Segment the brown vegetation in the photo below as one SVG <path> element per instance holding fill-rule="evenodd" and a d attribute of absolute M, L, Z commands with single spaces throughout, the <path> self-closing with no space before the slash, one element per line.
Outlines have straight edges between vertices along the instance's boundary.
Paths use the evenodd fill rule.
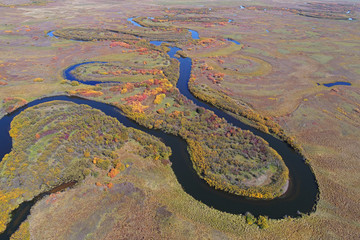
<path fill-rule="evenodd" d="M 84 105 L 78 105 L 66 102 L 57 101 L 41 104 L 27 109 L 12 120 L 10 134 L 13 139 L 13 150 L 4 157 L 0 163 L 1 180 L 0 193 L 1 202 L 0 231 L 3 231 L 5 226 L 9 219 L 9 213 L 22 202 L 65 182 L 82 179 L 89 174 L 96 176 L 102 171 L 108 172 L 111 166 L 118 170 L 110 170 L 109 177 L 117 175 L 119 171 L 123 171 L 125 165 L 120 160 L 114 149 L 118 149 L 127 142 L 133 140 L 144 146 L 138 153 L 139 155 L 156 159 L 167 159 L 172 152 L 166 146 L 155 138 L 136 130 L 126 128 L 115 119 L 107 116 L 101 112 Z"/>

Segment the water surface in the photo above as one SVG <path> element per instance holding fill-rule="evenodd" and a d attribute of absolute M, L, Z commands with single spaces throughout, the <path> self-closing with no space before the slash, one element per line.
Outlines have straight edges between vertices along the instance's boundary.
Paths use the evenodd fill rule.
<path fill-rule="evenodd" d="M 232 42 L 233 42 L 238 45 L 242 44 L 241 43 L 233 39 L 229 38 L 225 39 Z"/>
<path fill-rule="evenodd" d="M 140 24 L 134 21 L 133 19 L 138 17 L 137 15 L 136 17 L 132 17 L 127 19 L 127 21 L 129 21 L 134 25 L 138 27 L 145 27 Z"/>
<path fill-rule="evenodd" d="M 351 83 L 347 82 L 339 81 L 331 83 L 324 83 L 323 85 L 327 87 L 332 87 L 338 85 L 342 85 L 351 86 Z"/>
<path fill-rule="evenodd" d="M 193 39 L 197 40 L 201 38 L 199 38 L 199 33 L 198 32 L 194 30 L 189 29 L 187 30 L 191 33 L 192 39 Z"/>

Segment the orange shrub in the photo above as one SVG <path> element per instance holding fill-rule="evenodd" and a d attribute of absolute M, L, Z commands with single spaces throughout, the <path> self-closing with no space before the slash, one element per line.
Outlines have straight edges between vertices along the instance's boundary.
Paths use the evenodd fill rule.
<path fill-rule="evenodd" d="M 118 174 L 121 172 L 116 168 L 112 168 L 107 175 L 109 176 L 107 177 L 113 178 Z"/>
<path fill-rule="evenodd" d="M 87 97 L 96 97 L 104 95 L 102 94 L 104 93 L 100 91 L 96 91 L 91 89 L 79 89 L 75 91 L 71 91 L 70 94 L 76 94 Z"/>
<path fill-rule="evenodd" d="M 131 48 L 131 45 L 128 44 L 124 42 L 112 42 L 110 45 L 110 47 L 114 47 L 119 46 L 127 48 Z"/>
<path fill-rule="evenodd" d="M 45 80 L 42 78 L 36 78 L 32 81 L 37 82 L 43 82 Z"/>

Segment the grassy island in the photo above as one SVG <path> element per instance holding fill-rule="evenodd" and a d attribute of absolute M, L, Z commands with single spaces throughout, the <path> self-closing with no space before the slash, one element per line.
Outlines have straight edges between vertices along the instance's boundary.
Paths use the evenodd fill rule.
<path fill-rule="evenodd" d="M 215 188 L 239 195 L 264 199 L 271 199 L 282 195 L 287 186 L 288 178 L 288 170 L 282 158 L 273 149 L 269 147 L 267 142 L 248 131 L 244 131 L 227 123 L 224 119 L 217 117 L 213 112 L 200 108 L 180 94 L 175 86 L 177 80 L 176 75 L 179 71 L 176 62 L 164 67 L 164 61 L 158 60 L 149 65 L 143 72 L 154 73 L 149 80 L 142 80 L 144 76 L 123 80 L 116 76 L 118 71 L 124 71 L 121 69 L 131 69 L 136 74 L 133 61 L 121 61 L 122 55 L 117 56 L 122 63 L 117 62 L 117 57 L 113 56 L 110 62 L 84 64 L 73 70 L 75 75 L 79 75 L 81 79 L 91 78 L 93 74 L 97 76 L 99 72 L 104 73 L 101 81 L 116 81 L 110 84 L 99 84 L 93 87 L 86 87 L 80 86 L 75 90 L 68 91 L 69 94 L 107 102 L 120 108 L 126 116 L 149 128 L 155 128 L 180 136 L 186 140 L 189 146 L 189 150 L 194 167 L 198 173 L 207 183 Z M 115 46 L 127 49 L 124 53 L 136 54 L 132 59 L 156 56 L 156 51 L 159 56 L 165 56 L 166 48 L 147 45 L 147 51 L 138 51 L 145 48 L 137 43 L 133 43 L 128 46 Z M 126 74 L 122 74 L 123 79 Z"/>

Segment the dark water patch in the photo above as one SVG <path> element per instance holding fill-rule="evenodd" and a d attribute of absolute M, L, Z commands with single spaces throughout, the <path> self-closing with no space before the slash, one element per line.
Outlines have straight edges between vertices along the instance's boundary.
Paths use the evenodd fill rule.
<path fill-rule="evenodd" d="M 229 38 L 225 39 L 229 41 L 230 41 L 238 45 L 242 44 L 241 43 L 233 39 Z"/>
<path fill-rule="evenodd" d="M 352 84 L 348 82 L 338 81 L 337 82 L 329 83 L 324 83 L 323 85 L 327 87 L 332 87 L 338 85 L 340 85 L 351 86 Z"/>

